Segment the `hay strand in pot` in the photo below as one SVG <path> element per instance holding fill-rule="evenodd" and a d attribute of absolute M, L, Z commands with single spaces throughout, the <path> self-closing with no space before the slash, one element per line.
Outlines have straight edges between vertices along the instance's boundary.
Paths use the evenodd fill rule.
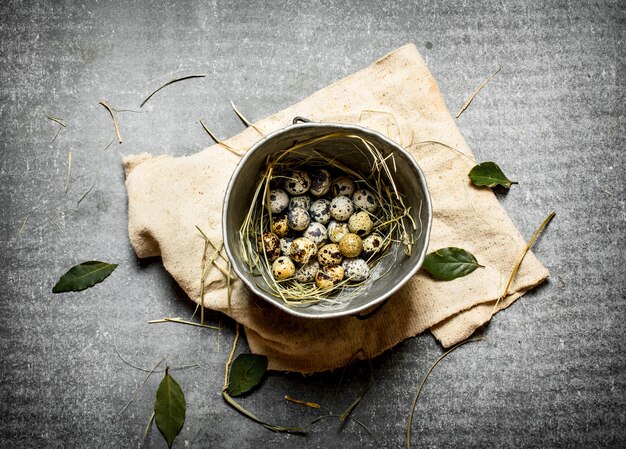
<path fill-rule="evenodd" d="M 415 234 L 421 231 L 421 218 L 418 226 L 410 208 L 406 206 L 394 180 L 395 160 L 392 154 L 384 155 L 370 140 L 350 132 L 339 131 L 298 143 L 269 157 L 257 183 L 245 217 L 239 231 L 240 241 L 240 251 L 248 271 L 259 288 L 293 306 L 304 306 L 317 303 L 320 307 L 332 307 L 356 297 L 363 293 L 370 283 L 388 275 L 397 259 L 404 255 L 410 256 Z M 257 243 L 270 228 L 273 218 L 269 202 L 270 191 L 277 182 L 282 180 L 287 172 L 304 168 L 325 168 L 335 172 L 351 176 L 359 189 L 366 189 L 373 193 L 379 207 L 376 213 L 368 213 L 373 223 L 372 231 L 383 237 L 380 249 L 366 259 L 372 278 L 357 282 L 349 278 L 341 280 L 329 289 L 320 288 L 313 282 L 300 282 L 292 278 L 277 281 L 272 274 L 272 264 L 264 247 L 258 248 Z M 335 142 L 348 146 L 359 153 L 369 162 L 370 173 L 366 174 L 348 166 L 336 158 L 317 150 L 316 146 Z M 384 260 L 391 263 L 385 263 L 374 273 L 374 269 Z"/>

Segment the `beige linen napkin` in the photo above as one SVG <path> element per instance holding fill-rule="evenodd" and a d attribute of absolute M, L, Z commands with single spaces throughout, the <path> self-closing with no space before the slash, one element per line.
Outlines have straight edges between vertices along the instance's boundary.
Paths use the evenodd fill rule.
<path fill-rule="evenodd" d="M 462 247 L 472 252 L 484 267 L 467 276 L 450 282 L 439 282 L 420 271 L 376 313 L 365 321 L 350 317 L 316 320 L 293 317 L 250 294 L 238 279 L 232 284 L 232 317 L 244 325 L 251 351 L 268 356 L 270 369 L 303 372 L 315 372 L 341 367 L 354 358 L 363 359 L 374 357 L 405 339 L 430 329 L 445 348 L 460 342 L 491 318 L 495 301 L 500 295 L 515 263 L 525 246 L 525 242 L 491 191 L 470 185 L 467 175 L 474 163 L 472 154 L 445 105 L 433 78 L 414 45 L 405 45 L 366 68 L 315 93 L 299 103 L 256 123 L 259 130 L 268 133 L 289 125 L 294 116 L 305 116 L 315 121 L 354 123 L 380 131 L 407 148 L 417 160 L 425 173 L 432 198 L 434 216 L 429 251 L 448 246 Z M 199 226 L 215 244 L 222 240 L 221 211 L 226 186 L 239 158 L 218 144 L 186 157 L 138 155 L 125 158 L 129 207 L 129 236 L 138 257 L 161 256 L 164 266 L 194 302 L 200 303 L 200 270 L 204 241 L 194 226 Z M 549 274 L 533 254 L 529 252 L 506 298 L 498 305 L 498 310 L 505 308 L 526 291 L 545 280 Z M 213 267 L 206 278 L 205 306 L 228 314 L 225 275 Z M 225 143 L 244 152 L 262 136 L 256 129 L 248 128 Z M 451 149 L 431 141 L 441 142 L 456 149 Z"/>

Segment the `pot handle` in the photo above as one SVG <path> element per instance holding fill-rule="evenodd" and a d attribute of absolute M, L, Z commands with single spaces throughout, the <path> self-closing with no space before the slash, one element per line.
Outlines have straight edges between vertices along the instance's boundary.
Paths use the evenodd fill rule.
<path fill-rule="evenodd" d="M 311 120 L 304 117 L 298 116 L 297 116 L 292 120 L 292 124 L 303 123 L 307 123 L 312 122 Z"/>

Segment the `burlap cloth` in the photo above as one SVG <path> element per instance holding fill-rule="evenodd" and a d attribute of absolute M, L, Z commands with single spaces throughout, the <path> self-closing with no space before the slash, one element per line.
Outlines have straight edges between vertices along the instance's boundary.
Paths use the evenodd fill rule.
<path fill-rule="evenodd" d="M 366 68 L 315 93 L 299 103 L 256 123 L 261 132 L 267 133 L 289 125 L 294 116 L 304 116 L 316 121 L 355 123 L 380 131 L 409 149 L 425 173 L 432 198 L 434 216 L 429 251 L 448 246 L 462 247 L 473 253 L 484 267 L 467 276 L 448 282 L 439 282 L 420 271 L 376 313 L 365 321 L 351 317 L 317 320 L 293 317 L 250 294 L 239 279 L 232 284 L 232 318 L 244 325 L 251 351 L 268 356 L 270 369 L 303 372 L 312 372 L 335 369 L 354 359 L 372 358 L 407 338 L 429 329 L 445 348 L 465 339 L 491 318 L 494 305 L 526 243 L 490 189 L 471 186 L 467 174 L 474 164 L 472 154 L 445 105 L 434 79 L 414 45 L 405 45 Z M 129 236 L 138 257 L 161 256 L 164 266 L 194 302 L 200 303 L 200 269 L 204 240 L 194 226 L 200 226 L 214 243 L 222 241 L 221 212 L 226 186 L 239 158 L 218 144 L 186 157 L 138 155 L 125 158 L 129 207 Z M 506 308 L 526 291 L 544 281 L 549 273 L 533 254 L 529 252 L 506 298 L 498 305 L 498 310 Z M 205 304 L 208 308 L 228 313 L 225 275 L 213 267 L 206 278 Z M 248 129 L 225 142 L 232 147 L 245 151 L 261 137 L 257 129 Z M 423 143 L 428 141 L 442 142 L 462 152 L 466 157 L 442 145 Z"/>

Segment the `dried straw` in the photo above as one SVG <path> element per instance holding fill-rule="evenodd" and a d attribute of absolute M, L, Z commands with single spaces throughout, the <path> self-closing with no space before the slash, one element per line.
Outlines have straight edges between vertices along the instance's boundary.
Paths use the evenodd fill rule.
<path fill-rule="evenodd" d="M 372 191 L 377 198 L 380 207 L 378 215 L 370 214 L 374 223 L 373 232 L 383 235 L 383 245 L 378 254 L 367 261 L 371 270 L 385 257 L 399 258 L 399 247 L 404 248 L 405 254 L 410 255 L 414 241 L 413 235 L 418 228 L 411 214 L 411 208 L 406 207 L 395 183 L 391 168 L 388 162 L 394 158 L 385 157 L 371 141 L 355 134 L 340 131 L 299 143 L 281 152 L 273 158 L 267 161 L 266 168 L 257 185 L 248 212 L 240 229 L 240 242 L 243 258 L 258 287 L 292 305 L 318 304 L 329 307 L 359 295 L 368 281 L 355 283 L 349 279 L 343 280 L 331 289 L 321 289 L 313 283 L 301 283 L 293 279 L 278 281 L 271 275 L 271 264 L 266 254 L 257 252 L 257 242 L 265 231 L 269 230 L 272 217 L 268 207 L 270 185 L 274 180 L 279 179 L 288 171 L 305 166 L 312 167 L 332 167 L 353 177 L 361 187 Z M 313 148 L 308 157 L 304 157 L 295 151 L 311 148 L 320 143 L 339 139 L 351 145 L 371 162 L 371 173 L 366 176 L 334 159 L 320 153 Z M 390 268 L 377 275 L 379 279 L 388 274 Z"/>

